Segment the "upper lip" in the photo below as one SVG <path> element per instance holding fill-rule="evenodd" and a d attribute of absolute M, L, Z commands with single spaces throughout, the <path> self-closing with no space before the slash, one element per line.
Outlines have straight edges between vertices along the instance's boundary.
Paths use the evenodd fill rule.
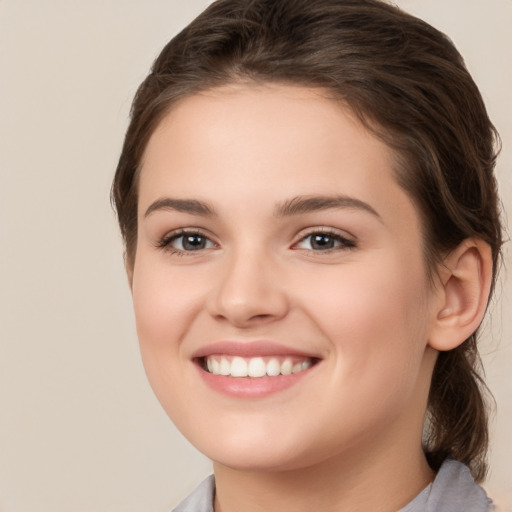
<path fill-rule="evenodd" d="M 270 341 L 263 340 L 259 341 L 221 341 L 206 345 L 194 352 L 192 358 L 203 358 L 212 355 L 218 355 L 222 354 L 227 355 L 244 357 L 285 356 L 292 356 L 314 358 L 319 358 L 318 355 L 310 353 L 294 348 Z"/>

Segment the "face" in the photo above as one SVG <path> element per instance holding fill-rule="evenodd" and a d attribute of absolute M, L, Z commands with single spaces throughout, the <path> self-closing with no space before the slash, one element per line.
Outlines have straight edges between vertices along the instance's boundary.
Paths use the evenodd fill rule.
<path fill-rule="evenodd" d="M 154 132 L 147 147 L 140 176 L 138 241 L 132 277 L 132 290 L 142 357 L 151 385 L 170 418 L 197 448 L 219 464 L 245 469 L 284 469 L 310 466 L 337 457 L 355 456 L 365 448 L 393 449 L 413 431 L 420 446 L 421 430 L 433 361 L 427 344 L 435 296 L 425 270 L 420 219 L 414 205 L 394 178 L 392 150 L 365 130 L 344 105 L 322 97 L 321 91 L 289 86 L 231 86 L 187 98 L 175 106 Z"/>

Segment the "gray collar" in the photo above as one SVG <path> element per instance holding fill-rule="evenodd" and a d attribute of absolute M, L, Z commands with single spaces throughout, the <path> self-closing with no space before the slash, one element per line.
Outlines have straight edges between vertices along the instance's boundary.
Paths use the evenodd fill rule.
<path fill-rule="evenodd" d="M 210 475 L 206 479 L 202 481 L 200 485 L 171 512 L 214 512 L 215 482 L 214 475 Z"/>
<path fill-rule="evenodd" d="M 442 465 L 436 476 L 435 480 L 428 486 L 411 502 L 398 512 L 484 512 L 492 510 L 492 503 L 482 488 L 476 484 L 467 466 L 455 460 L 446 460 Z"/>
<path fill-rule="evenodd" d="M 416 498 L 398 512 L 487 512 L 493 510 L 491 501 L 482 488 L 475 483 L 468 468 L 461 463 L 453 460 L 446 460 L 441 467 L 434 481 L 421 492 Z M 210 475 L 183 501 L 175 508 L 172 512 L 214 512 L 215 481 L 214 476 Z"/>

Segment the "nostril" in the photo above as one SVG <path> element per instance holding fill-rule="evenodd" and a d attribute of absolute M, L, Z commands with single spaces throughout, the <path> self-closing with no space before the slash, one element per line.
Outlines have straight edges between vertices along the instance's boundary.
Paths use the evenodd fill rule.
<path fill-rule="evenodd" d="M 218 320 L 224 319 L 239 328 L 270 322 L 283 317 L 288 312 L 288 301 L 286 290 L 281 281 L 274 276 L 269 275 L 264 271 L 271 268 L 273 262 L 269 262 L 263 269 L 261 259 L 249 254 L 239 254 L 235 260 L 229 260 L 229 267 L 218 276 L 217 286 L 212 288 L 208 308 L 209 313 Z"/>

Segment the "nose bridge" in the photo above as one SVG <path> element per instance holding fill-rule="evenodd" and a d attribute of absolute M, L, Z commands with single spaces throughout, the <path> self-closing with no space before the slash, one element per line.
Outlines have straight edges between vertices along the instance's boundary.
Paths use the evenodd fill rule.
<path fill-rule="evenodd" d="M 216 317 L 222 317 L 238 327 L 275 320 L 283 317 L 288 309 L 288 301 L 282 281 L 279 277 L 278 263 L 276 257 L 264 247 L 256 247 L 253 243 L 241 244 L 229 252 L 224 261 L 222 270 L 219 274 L 216 288 L 211 298 L 210 311 Z"/>

